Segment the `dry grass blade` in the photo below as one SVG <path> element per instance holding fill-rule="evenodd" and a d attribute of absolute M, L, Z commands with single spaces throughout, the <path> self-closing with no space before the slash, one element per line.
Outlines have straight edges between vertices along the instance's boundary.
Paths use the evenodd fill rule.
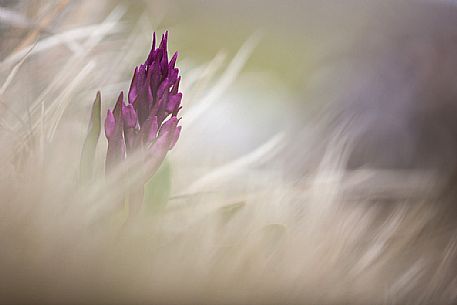
<path fill-rule="evenodd" d="M 25 52 L 20 60 L 13 68 L 5 80 L 0 89 L 0 97 L 4 95 L 9 86 L 16 75 L 20 68 L 28 57 L 31 55 L 33 50 L 36 45 L 36 44 L 32 46 L 27 50 L 25 50 Z"/>
<path fill-rule="evenodd" d="M 56 33 L 46 38 L 40 40 L 36 43 L 34 48 L 27 50 L 22 49 L 13 53 L 2 61 L 0 64 L 0 68 L 4 70 L 11 65 L 22 59 L 26 54 L 35 55 L 47 51 L 51 48 L 56 47 L 62 44 L 71 44 L 79 40 L 93 36 L 103 36 L 110 34 L 118 33 L 123 30 L 122 23 L 116 22 L 109 22 L 107 23 L 96 24 L 65 31 L 60 33 Z M 73 51 L 75 52 L 77 56 L 81 56 L 81 52 L 85 50 L 85 47 L 78 45 L 78 47 L 74 47 Z"/>
<path fill-rule="evenodd" d="M 66 7 L 69 4 L 70 0 L 62 0 L 55 6 L 54 6 L 52 11 L 47 15 L 42 18 L 36 25 L 36 26 L 15 49 L 13 53 L 14 53 L 32 44 L 36 41 L 42 31 L 50 25 L 54 19 L 58 17 L 59 15 Z"/>

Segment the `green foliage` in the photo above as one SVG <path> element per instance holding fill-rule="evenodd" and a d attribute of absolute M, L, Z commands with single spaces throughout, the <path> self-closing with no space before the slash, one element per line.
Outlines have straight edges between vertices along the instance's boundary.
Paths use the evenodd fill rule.
<path fill-rule="evenodd" d="M 97 93 L 95 100 L 92 106 L 91 115 L 89 123 L 88 131 L 84 142 L 81 156 L 80 169 L 80 182 L 83 184 L 91 180 L 93 175 L 93 168 L 96 149 L 101 129 L 101 96 L 99 91 Z"/>

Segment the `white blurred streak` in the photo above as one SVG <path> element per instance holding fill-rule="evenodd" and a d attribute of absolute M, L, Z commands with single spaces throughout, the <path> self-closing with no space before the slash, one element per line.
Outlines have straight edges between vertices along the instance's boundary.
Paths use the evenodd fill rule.
<path fill-rule="evenodd" d="M 112 22 L 104 22 L 101 24 L 88 26 L 70 30 L 57 34 L 53 34 L 53 35 L 37 42 L 34 48 L 18 51 L 6 58 L 0 63 L 0 68 L 5 69 L 6 67 L 19 61 L 28 53 L 31 55 L 37 54 L 63 44 L 76 42 L 81 39 L 87 38 L 91 39 L 82 46 L 72 44 L 75 55 L 82 56 L 107 35 L 117 33 L 122 31 L 124 27 L 121 23 L 116 21 Z"/>
<path fill-rule="evenodd" d="M 0 22 L 14 26 L 19 27 L 29 27 L 34 25 L 26 19 L 23 15 L 15 11 L 11 10 L 8 9 L 4 7 L 0 7 Z"/>
<path fill-rule="evenodd" d="M 226 54 L 223 52 L 219 52 L 210 62 L 201 66 L 190 69 L 186 76 L 185 81 L 183 81 L 182 90 L 184 92 L 186 92 L 186 103 L 187 107 L 192 107 L 192 104 L 196 102 L 196 97 L 200 96 L 201 92 L 206 89 L 209 83 L 213 78 L 215 74 L 222 66 L 226 58 Z"/>
<path fill-rule="evenodd" d="M 415 263 L 395 281 L 392 284 L 389 290 L 389 295 L 390 293 L 394 299 L 396 295 L 400 295 L 403 293 L 413 290 L 422 275 L 425 264 L 424 259 L 420 259 Z"/>
<path fill-rule="evenodd" d="M 450 274 L 452 275 L 454 271 L 453 268 L 454 262 L 457 258 L 457 240 L 455 237 L 457 237 L 455 231 L 454 232 L 454 238 L 450 240 L 443 252 L 439 254 L 441 255 L 439 264 L 433 274 L 428 283 L 427 289 L 423 292 L 425 297 L 427 293 L 430 294 L 439 292 L 443 284 L 442 284 Z"/>
<path fill-rule="evenodd" d="M 344 133 L 344 128 L 341 129 L 336 131 L 334 136 L 332 136 L 319 164 L 318 168 L 311 181 L 309 190 L 310 194 L 310 199 L 313 204 L 309 205 L 310 221 L 310 227 L 320 230 L 323 228 L 316 224 L 321 222 L 325 227 L 325 222 L 320 221 L 330 216 L 330 213 L 336 210 L 336 204 L 339 204 L 338 198 L 341 193 L 342 182 L 345 174 L 344 165 L 347 159 L 350 147 L 350 141 Z"/>
<path fill-rule="evenodd" d="M 36 45 L 32 45 L 28 50 L 25 50 L 25 53 L 22 57 L 19 62 L 15 64 L 15 65 L 0 88 L 0 97 L 4 95 L 9 86 L 16 75 L 20 68 L 28 57 L 31 55 L 32 51 Z"/>
<path fill-rule="evenodd" d="M 242 69 L 258 43 L 260 41 L 261 35 L 257 33 L 248 39 L 240 49 L 229 65 L 225 72 L 213 86 L 206 96 L 201 99 L 198 103 L 183 114 L 185 118 L 185 124 L 191 126 L 193 122 L 206 112 L 211 107 L 214 102 L 218 100 L 225 91 L 230 86 Z"/>
<path fill-rule="evenodd" d="M 386 251 L 388 244 L 397 231 L 406 216 L 407 210 L 404 206 L 399 209 L 385 221 L 383 226 L 381 230 L 374 236 L 370 242 L 370 246 L 364 254 L 359 259 L 351 269 L 351 273 L 357 275 L 362 272 L 366 269 L 375 264 L 376 260 L 380 258 Z"/>
<path fill-rule="evenodd" d="M 221 184 L 226 183 L 231 180 L 233 176 L 261 162 L 267 158 L 271 157 L 280 150 L 284 137 L 284 133 L 279 133 L 257 148 L 253 151 L 241 157 L 215 169 L 206 174 L 190 185 L 183 193 L 184 194 L 194 193 L 204 191 L 208 191 L 204 189 L 214 187 L 214 184 Z"/>

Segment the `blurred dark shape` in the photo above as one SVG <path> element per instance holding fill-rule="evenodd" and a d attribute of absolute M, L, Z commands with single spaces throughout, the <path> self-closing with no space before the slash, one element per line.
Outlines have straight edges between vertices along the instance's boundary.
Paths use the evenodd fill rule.
<path fill-rule="evenodd" d="M 436 171 L 447 178 L 457 171 L 457 5 L 443 2 L 431 3 L 408 1 L 399 3 L 372 4 L 372 9 L 362 23 L 364 28 L 357 36 L 348 35 L 344 44 L 326 50 L 316 74 L 325 71 L 325 75 L 307 87 L 307 106 L 311 103 L 319 109 L 312 114 L 318 117 L 319 136 L 310 135 L 307 130 L 301 135 L 294 135 L 292 142 L 298 140 L 297 149 L 304 150 L 300 137 L 308 141 L 313 136 L 316 144 L 299 154 L 302 172 L 317 160 L 328 147 L 328 140 L 337 134 L 348 138 L 349 150 L 346 169 L 370 168 L 377 169 L 412 169 Z M 347 30 L 360 25 L 360 20 L 342 28 L 340 37 L 344 37 Z M 305 107 L 305 113 L 310 109 Z M 317 120 L 311 120 L 313 125 Z"/>

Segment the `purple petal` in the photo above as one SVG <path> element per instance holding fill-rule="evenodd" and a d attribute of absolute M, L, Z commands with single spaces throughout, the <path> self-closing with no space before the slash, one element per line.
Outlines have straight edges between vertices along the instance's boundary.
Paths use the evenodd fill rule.
<path fill-rule="evenodd" d="M 168 104 L 166 106 L 166 111 L 169 113 L 171 113 L 178 109 L 182 98 L 182 93 L 178 93 L 178 94 L 170 96 L 168 100 Z"/>
<path fill-rule="evenodd" d="M 151 64 L 153 60 L 155 50 L 156 40 L 156 34 L 154 31 L 153 36 L 153 40 L 151 50 L 146 61 L 146 63 L 148 66 L 151 65 Z"/>
<path fill-rule="evenodd" d="M 168 67 L 169 70 L 173 70 L 175 67 L 176 61 L 178 56 L 178 52 L 175 52 L 170 61 Z"/>
<path fill-rule="evenodd" d="M 124 128 L 132 128 L 132 129 L 136 127 L 138 119 L 138 117 L 134 108 L 132 104 L 130 104 L 126 106 L 124 105 L 122 105 L 122 117 L 124 125 Z"/>
<path fill-rule="evenodd" d="M 157 136 L 158 128 L 158 121 L 157 116 L 153 116 L 150 121 L 149 123 L 149 127 L 147 133 L 147 143 L 149 143 L 153 141 Z"/>
<path fill-rule="evenodd" d="M 167 45 L 168 35 L 168 31 L 167 31 L 162 35 L 162 39 L 160 44 L 159 49 L 161 49 L 166 52 L 167 50 Z"/>
<path fill-rule="evenodd" d="M 105 121 L 105 135 L 108 139 L 112 138 L 115 132 L 115 127 L 116 129 L 115 122 L 115 118 L 113 113 L 110 109 L 109 111 L 108 109 L 107 114 Z"/>
<path fill-rule="evenodd" d="M 121 122 L 122 110 L 122 106 L 124 103 L 124 95 L 122 90 L 118 98 L 113 111 L 115 119 L 116 119 L 116 123 L 119 122 Z"/>
<path fill-rule="evenodd" d="M 136 99 L 133 102 L 134 108 L 136 112 L 138 119 L 139 125 L 142 126 L 142 125 L 149 115 L 149 110 L 153 102 L 153 96 L 151 88 L 149 85 L 152 71 L 149 69 L 145 78 L 142 79 L 142 83 L 139 83 L 137 90 L 138 90 Z"/>
<path fill-rule="evenodd" d="M 136 98 L 138 94 L 138 80 L 137 82 L 138 67 L 136 67 L 134 71 L 134 72 L 129 90 L 128 95 L 128 101 L 130 104 L 134 104 L 133 103 Z"/>
<path fill-rule="evenodd" d="M 171 70 L 169 70 L 168 78 L 170 79 L 170 82 L 174 84 L 177 81 L 179 73 L 179 69 L 175 68 Z"/>
<path fill-rule="evenodd" d="M 122 118 L 123 96 L 123 92 L 121 92 L 116 103 L 115 107 L 113 112 L 108 111 L 106 120 L 105 121 L 105 133 L 107 137 L 108 141 L 108 146 L 105 165 L 105 171 L 108 172 L 113 168 L 118 165 L 125 157 L 125 142 L 122 130 Z M 114 118 L 114 124 L 112 123 Z"/>
<path fill-rule="evenodd" d="M 175 94 L 178 93 L 180 81 L 181 79 L 180 75 L 176 80 L 172 88 L 171 93 L 171 94 Z"/>
<path fill-rule="evenodd" d="M 170 138 L 173 134 L 176 127 L 178 123 L 178 121 L 177 117 L 172 116 L 172 117 L 163 123 L 160 129 L 158 137 L 168 137 Z"/>
<path fill-rule="evenodd" d="M 159 99 L 153 109 L 154 113 L 157 115 L 158 119 L 159 125 L 161 125 L 163 121 L 168 115 L 170 113 L 167 113 L 166 108 L 168 101 L 168 91 L 165 91 L 164 95 Z"/>
<path fill-rule="evenodd" d="M 145 82 L 145 80 L 147 76 L 147 72 L 148 66 L 146 65 L 140 65 L 138 68 L 138 85 L 142 86 Z"/>
<path fill-rule="evenodd" d="M 173 116 L 163 124 L 160 129 L 157 140 L 156 144 L 159 143 L 158 145 L 154 145 L 156 149 L 161 150 L 165 149 L 168 150 L 172 149 L 179 137 L 181 129 L 182 128 L 177 126 L 179 119 Z"/>
<path fill-rule="evenodd" d="M 181 105 L 180 107 L 176 108 L 172 113 L 173 116 L 177 116 L 177 115 L 180 109 L 181 111 L 182 107 Z"/>
<path fill-rule="evenodd" d="M 140 148 L 141 146 L 141 137 L 137 128 L 138 126 L 138 117 L 133 105 L 131 104 L 125 106 L 124 104 L 122 110 L 122 115 L 124 130 L 125 146 L 126 144 L 127 153 L 131 153 Z"/>
<path fill-rule="evenodd" d="M 155 50 L 156 40 L 156 34 L 157 33 L 153 32 L 153 37 L 152 50 Z"/>
<path fill-rule="evenodd" d="M 161 83 L 157 91 L 157 97 L 160 98 L 163 96 L 165 91 L 169 91 L 170 88 L 172 84 L 169 80 L 168 78 Z"/>
<path fill-rule="evenodd" d="M 175 130 L 173 134 L 169 148 L 170 151 L 173 147 L 174 147 L 176 143 L 179 138 L 181 132 L 182 126 L 178 126 Z"/>
<path fill-rule="evenodd" d="M 157 92 L 158 87 L 161 80 L 162 75 L 161 77 L 160 69 L 158 61 L 154 61 L 156 62 L 153 62 L 151 67 L 152 71 L 151 80 L 151 88 L 153 92 Z"/>
<path fill-rule="evenodd" d="M 176 135 L 179 136 L 179 132 L 176 132 L 177 126 L 178 121 L 176 117 L 172 117 L 163 124 L 159 132 L 156 142 L 151 146 L 150 150 L 154 158 L 160 158 L 165 157 L 167 151 L 170 149 L 171 145 L 176 137 Z"/>
<path fill-rule="evenodd" d="M 161 60 L 161 71 L 164 76 L 168 74 L 168 54 L 166 49 L 164 49 L 163 54 L 163 56 Z"/>

